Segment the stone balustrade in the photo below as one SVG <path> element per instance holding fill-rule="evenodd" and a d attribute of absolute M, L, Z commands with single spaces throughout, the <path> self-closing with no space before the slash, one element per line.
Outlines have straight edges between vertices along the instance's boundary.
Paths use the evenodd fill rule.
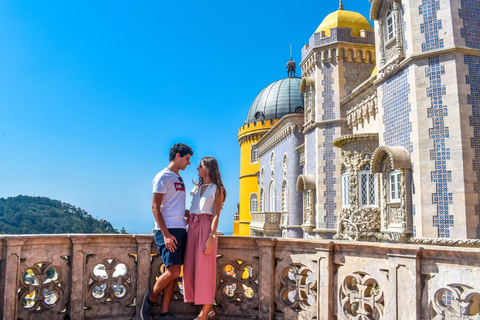
<path fill-rule="evenodd" d="M 221 319 L 402 319 L 480 319 L 480 249 L 468 248 L 319 240 L 314 241 L 247 237 L 219 237 L 216 304 L 215 308 Z M 24 235 L 0 237 L 0 309 L 3 320 L 26 319 L 139 319 L 139 301 L 147 293 L 163 270 L 162 262 L 151 235 Z M 182 303 L 181 279 L 178 279 L 170 310 L 185 320 L 193 318 L 197 311 L 196 307 Z"/>
<path fill-rule="evenodd" d="M 250 224 L 250 228 L 252 232 L 252 235 L 258 236 L 275 237 L 280 237 L 282 234 L 282 230 L 280 229 L 281 217 L 281 212 L 251 212 L 252 219 Z"/>

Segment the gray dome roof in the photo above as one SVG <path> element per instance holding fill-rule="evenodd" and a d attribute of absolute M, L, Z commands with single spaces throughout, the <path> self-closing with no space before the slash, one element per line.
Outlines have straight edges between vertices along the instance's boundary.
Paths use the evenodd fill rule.
<path fill-rule="evenodd" d="M 290 77 L 276 81 L 263 89 L 257 96 L 251 106 L 247 116 L 246 124 L 262 120 L 279 119 L 286 115 L 297 112 L 303 112 L 304 104 L 303 94 L 300 93 L 301 78 L 296 78 Z"/>

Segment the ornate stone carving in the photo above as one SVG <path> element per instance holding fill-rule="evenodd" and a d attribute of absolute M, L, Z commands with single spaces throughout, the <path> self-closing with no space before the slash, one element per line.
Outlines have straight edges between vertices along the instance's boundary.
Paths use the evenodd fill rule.
<path fill-rule="evenodd" d="M 220 281 L 218 289 L 221 293 L 224 299 L 232 303 L 238 303 L 242 310 L 246 310 L 248 307 L 248 303 L 252 301 L 256 296 L 258 292 L 258 285 L 257 274 L 252 265 L 243 260 L 234 260 L 236 261 L 231 261 L 221 266 Z"/>
<path fill-rule="evenodd" d="M 95 266 L 91 272 L 88 292 L 95 298 L 95 301 L 103 303 L 111 303 L 120 301 L 130 292 L 130 271 L 126 264 L 120 261 L 111 259 L 106 259 Z"/>
<path fill-rule="evenodd" d="M 370 121 L 371 118 L 375 119 L 378 112 L 377 95 L 376 90 L 374 93 L 355 105 L 355 106 L 346 113 L 347 117 L 347 124 L 350 129 L 354 127 L 358 129 L 359 124 L 361 124 L 366 121 Z"/>
<path fill-rule="evenodd" d="M 66 305 L 58 306 L 58 303 L 63 301 L 63 280 L 61 268 L 50 263 L 40 263 L 32 265 L 24 272 L 23 276 L 20 280 L 19 286 L 18 297 L 19 305 L 25 309 L 32 312 L 41 312 L 47 309 L 51 309 L 57 307 L 56 309 L 63 310 Z"/>
<path fill-rule="evenodd" d="M 282 285 L 280 293 L 281 298 L 284 304 L 294 310 L 298 311 L 310 308 L 315 304 L 317 293 L 317 282 L 312 271 L 302 264 L 296 263 L 298 264 L 291 264 L 282 270 L 281 277 L 281 283 Z"/>
<path fill-rule="evenodd" d="M 366 273 L 360 272 L 355 272 L 344 279 L 339 292 L 341 308 L 344 314 L 350 319 L 366 320 L 375 319 L 380 319 L 383 317 L 385 304 L 384 301 L 384 293 L 377 282 L 378 281 Z"/>
<path fill-rule="evenodd" d="M 442 288 L 435 293 L 432 305 L 434 316 L 435 314 L 434 320 L 466 319 L 475 320 L 480 318 L 479 306 L 480 294 L 477 290 L 467 285 L 461 284 L 452 284 L 447 286 L 447 288 Z"/>
<path fill-rule="evenodd" d="M 397 72 L 399 69 L 400 71 L 400 65 L 398 61 L 396 60 L 394 60 L 392 61 L 382 69 L 379 72 L 380 78 L 385 78 L 390 76 Z"/>
<path fill-rule="evenodd" d="M 342 164 L 345 166 L 349 173 L 350 181 L 350 207 L 342 209 L 338 222 L 337 229 L 337 234 L 333 239 L 346 239 L 355 241 L 362 239 L 362 235 L 366 232 L 378 232 L 380 229 L 380 209 L 377 207 L 360 207 L 359 202 L 359 193 L 358 176 L 359 172 L 363 166 L 370 163 L 370 157 L 365 156 L 373 151 L 367 148 L 366 148 L 362 151 L 342 151 Z"/>

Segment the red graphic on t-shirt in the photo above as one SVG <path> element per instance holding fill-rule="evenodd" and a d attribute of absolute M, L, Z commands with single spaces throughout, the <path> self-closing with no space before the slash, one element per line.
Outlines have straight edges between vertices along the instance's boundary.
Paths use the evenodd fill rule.
<path fill-rule="evenodd" d="M 178 182 L 174 182 L 175 190 L 178 191 L 185 191 L 185 188 L 183 183 Z"/>

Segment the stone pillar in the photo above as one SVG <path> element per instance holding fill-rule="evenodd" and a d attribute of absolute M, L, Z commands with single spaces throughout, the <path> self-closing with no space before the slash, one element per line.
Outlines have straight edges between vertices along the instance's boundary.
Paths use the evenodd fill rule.
<path fill-rule="evenodd" d="M 151 250 L 153 238 L 152 235 L 134 235 L 137 243 L 137 289 L 136 294 L 137 298 L 136 309 L 136 317 L 133 319 L 140 319 L 140 311 L 142 304 L 145 293 L 146 295 L 150 290 L 149 286 L 149 282 L 151 271 Z"/>
<path fill-rule="evenodd" d="M 260 264 L 259 287 L 259 320 L 274 320 L 274 298 L 275 264 L 275 245 L 277 241 L 276 239 L 255 239 L 256 242 L 259 248 Z"/>
<path fill-rule="evenodd" d="M 421 304 L 422 298 L 422 291 L 420 275 L 420 262 L 422 247 L 418 248 L 412 248 L 412 250 L 405 250 L 400 253 L 387 253 L 389 260 L 389 286 L 385 292 L 390 299 L 385 299 L 385 312 L 384 319 L 389 320 L 413 318 L 411 319 L 422 319 L 421 314 L 422 308 Z"/>
<path fill-rule="evenodd" d="M 334 290 L 334 271 L 333 258 L 334 242 L 330 242 L 325 246 L 315 248 L 318 252 L 318 266 L 317 275 L 318 283 L 317 287 L 318 292 L 317 299 L 317 319 L 335 319 L 334 310 L 335 293 Z"/>
<path fill-rule="evenodd" d="M 6 253 L 6 259 L 4 285 L 4 290 L 3 319 L 6 320 L 16 319 L 18 296 L 17 292 L 19 277 L 19 266 L 21 257 L 22 247 L 25 241 L 25 239 L 14 237 L 5 239 L 7 244 Z"/>
<path fill-rule="evenodd" d="M 71 320 L 84 320 L 84 308 L 85 304 L 84 299 L 84 290 L 88 290 L 88 285 L 85 281 L 85 275 L 86 257 L 88 244 L 92 236 L 74 235 L 70 237 L 72 244 L 71 269 L 72 276 L 71 280 L 70 311 Z"/>

